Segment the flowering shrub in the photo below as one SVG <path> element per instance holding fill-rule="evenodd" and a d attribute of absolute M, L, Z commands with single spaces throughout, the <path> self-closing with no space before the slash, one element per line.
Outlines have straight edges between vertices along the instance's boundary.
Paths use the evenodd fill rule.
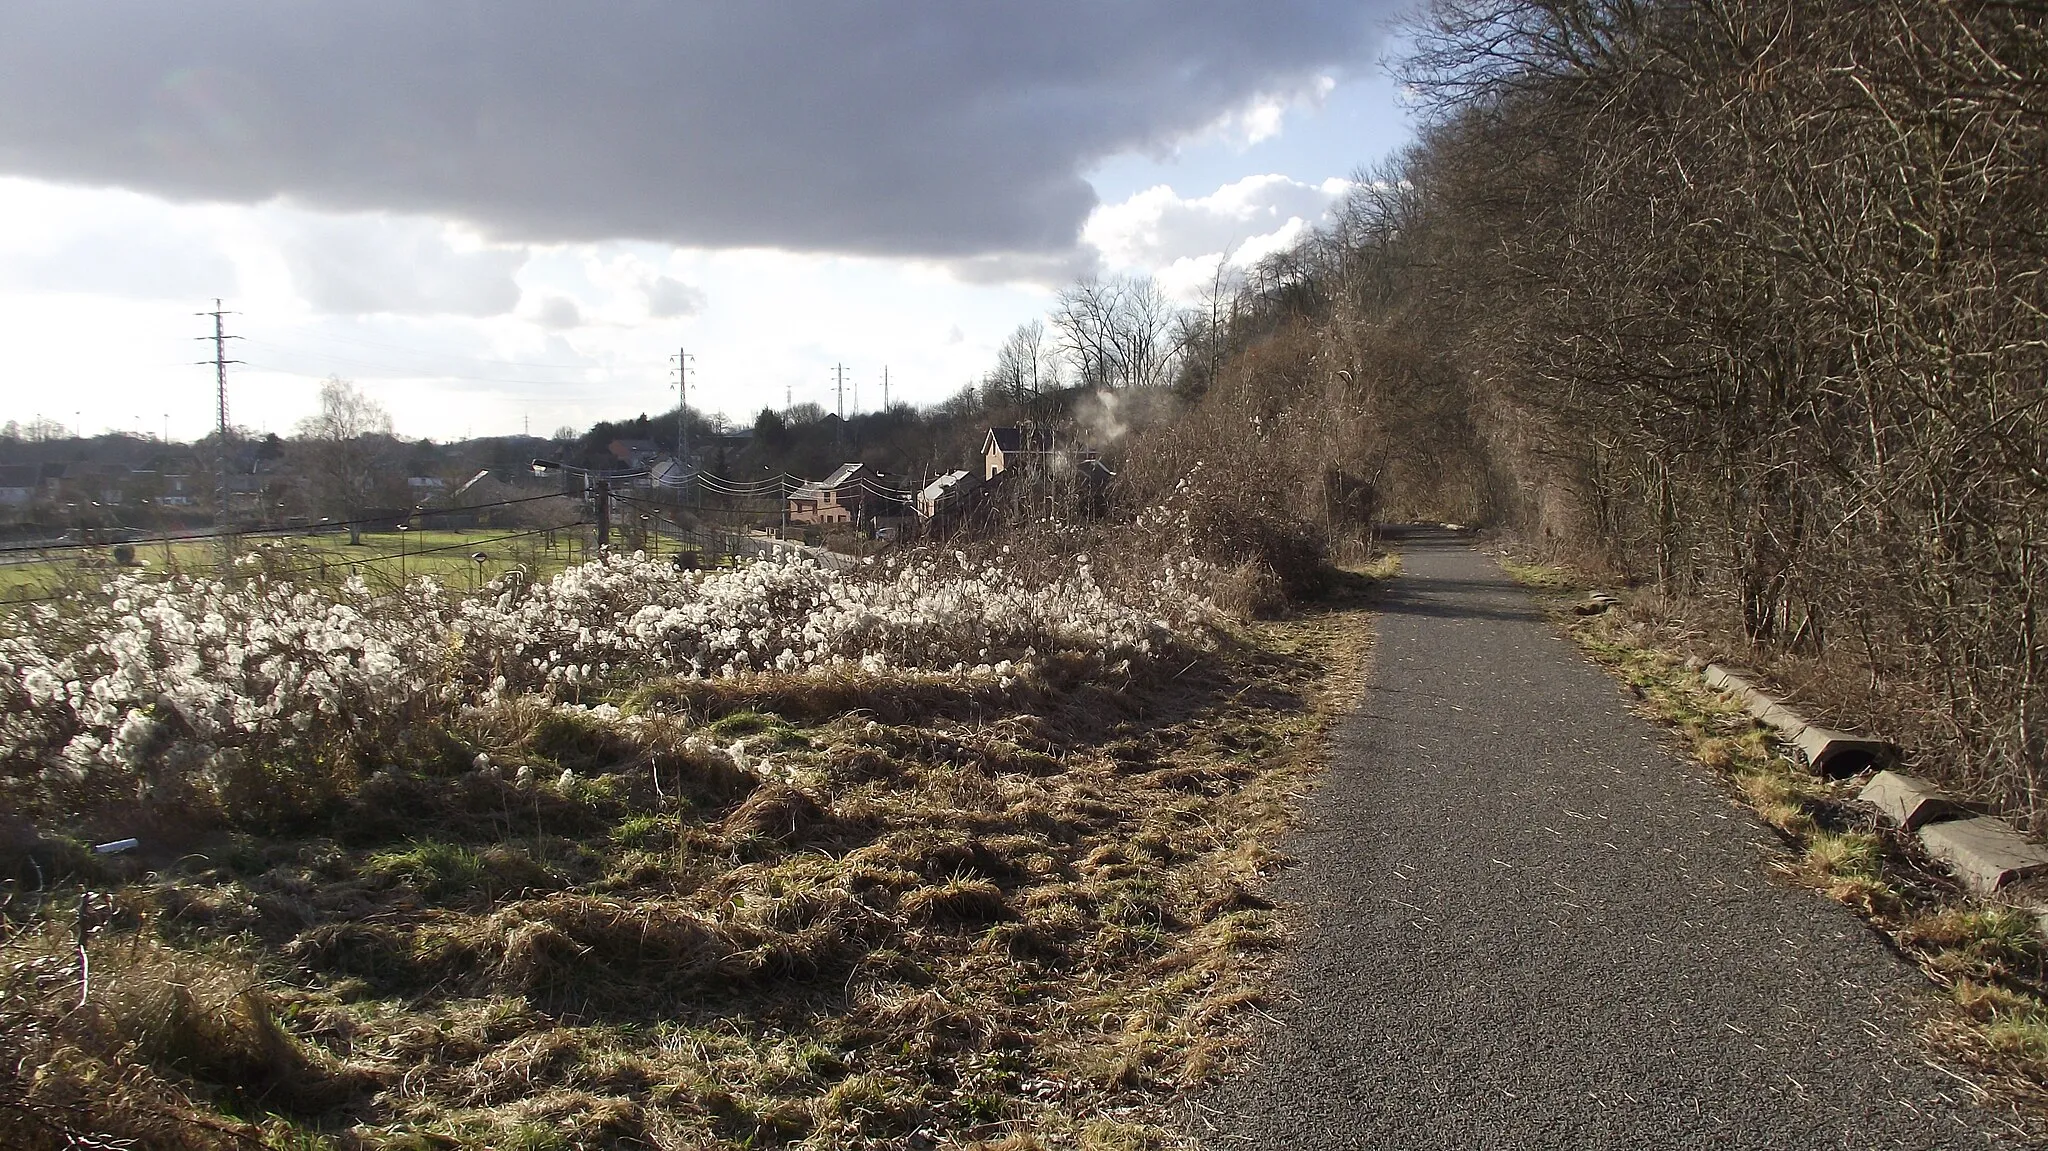
<path fill-rule="evenodd" d="M 375 718 L 382 723 L 411 717 L 446 694 L 438 669 L 449 606 L 429 587 L 378 598 L 357 578 L 334 588 L 310 588 L 260 577 L 246 580 L 180 579 L 158 583 L 133 574 L 115 577 L 105 599 L 68 612 L 53 605 L 37 606 L 0 639 L 0 762 L 10 785 L 33 779 L 60 794 L 91 786 L 183 784 L 217 791 L 220 775 L 256 757 L 288 752 Z"/>
<path fill-rule="evenodd" d="M 796 672 L 854 662 L 872 671 L 891 667 L 1004 672 L 1043 653 L 1069 651 L 1093 654 L 1108 662 L 1146 660 L 1181 634 L 1201 631 L 1212 610 L 1195 590 L 1201 573 L 1185 565 L 1166 565 L 1157 579 L 1135 591 L 1113 593 L 1097 581 L 1084 554 L 1064 576 L 1026 583 L 998 567 L 978 567 L 957 553 L 896 561 L 878 573 L 850 575 L 803 563 L 758 563 L 728 572 L 682 572 L 640 556 L 617 557 L 571 569 L 549 581 L 528 586 L 508 581 L 495 588 L 496 598 L 467 601 L 456 618 L 471 672 L 494 691 L 562 693 L 563 689 L 658 673 L 731 677 L 754 671 Z"/>
<path fill-rule="evenodd" d="M 1109 664 L 1144 662 L 1206 630 L 1214 610 L 1200 592 L 1208 573 L 1187 561 L 1167 564 L 1150 578 L 1106 588 L 1083 555 L 1058 577 L 1028 582 L 955 552 L 845 574 L 802 563 L 761 562 L 729 572 L 683 572 L 640 555 L 607 558 L 538 582 L 505 576 L 478 598 L 462 598 L 425 579 L 393 594 L 374 594 L 359 579 L 328 587 L 260 571 L 229 580 L 118 575 L 98 601 L 40 606 L 0 622 L 0 796 L 18 811 L 58 802 L 73 807 L 129 790 L 159 795 L 165 787 L 217 801 L 231 776 L 253 766 L 276 775 L 310 759 L 362 758 L 421 722 L 473 705 L 524 695 L 571 702 L 653 676 L 741 676 L 760 671 L 913 668 L 1008 677 L 1048 653 L 1081 653 Z"/>

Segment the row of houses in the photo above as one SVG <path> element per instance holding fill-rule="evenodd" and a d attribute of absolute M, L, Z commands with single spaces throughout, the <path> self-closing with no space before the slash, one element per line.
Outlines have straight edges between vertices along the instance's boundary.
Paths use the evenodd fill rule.
<path fill-rule="evenodd" d="M 219 484 L 217 478 L 93 463 L 0 464 L 0 506 L 22 508 L 38 504 L 96 504 L 108 508 L 152 504 L 165 507 L 192 506 Z"/>
<path fill-rule="evenodd" d="M 1000 493 L 1043 487 L 1056 478 L 1068 478 L 1070 489 L 1091 504 L 1097 503 L 1112 474 L 1093 451 L 1060 446 L 1052 429 L 1025 427 L 990 427 L 983 438 L 980 473 L 965 469 L 950 471 L 915 489 L 907 477 L 892 476 L 859 462 L 844 463 L 826 478 L 799 486 L 787 496 L 786 517 L 790 523 L 806 525 L 868 525 L 881 529 L 917 525 L 922 528 L 958 519 L 996 499 Z"/>

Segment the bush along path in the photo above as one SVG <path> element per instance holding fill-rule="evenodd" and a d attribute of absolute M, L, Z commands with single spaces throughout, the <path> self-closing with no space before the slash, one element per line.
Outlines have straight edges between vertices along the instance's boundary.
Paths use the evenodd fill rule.
<path fill-rule="evenodd" d="M 1933 1062 L 1912 1032 L 1933 1001 L 1924 980 L 1848 909 L 1775 882 L 1763 863 L 1777 833 L 1730 801 L 1700 766 L 1678 762 L 1602 671 L 1586 662 L 1489 558 L 1449 540 L 1411 543 L 1403 577 L 1384 594 L 1372 681 L 1361 706 L 1337 731 L 1327 780 L 1308 803 L 1289 851 L 1300 860 L 1273 892 L 1301 925 L 1300 942 L 1250 1066 L 1199 1101 L 1203 1141 L 1213 1147 L 1973 1147 L 2026 1145 L 2026 1132 L 1961 1074 Z"/>

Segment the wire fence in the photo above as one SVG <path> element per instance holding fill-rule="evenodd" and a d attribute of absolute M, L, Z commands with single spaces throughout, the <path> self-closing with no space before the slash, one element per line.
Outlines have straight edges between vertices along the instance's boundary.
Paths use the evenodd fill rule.
<path fill-rule="evenodd" d="M 588 496 L 588 490 L 555 492 L 430 510 L 420 506 L 342 520 L 322 520 L 312 524 L 160 533 L 121 539 L 44 541 L 35 543 L 0 545 L 0 566 L 35 564 L 41 558 L 128 546 L 138 549 L 230 540 L 258 540 L 322 534 L 437 515 L 466 514 L 564 499 L 579 500 Z M 830 491 L 842 499 L 912 505 L 918 492 L 857 475 L 833 486 L 785 472 L 758 480 L 738 481 L 697 468 L 679 475 L 647 469 L 588 476 L 612 483 L 646 479 L 652 487 L 682 495 L 693 489 L 728 499 L 755 500 L 782 508 L 791 498 L 822 498 Z M 770 554 L 753 538 L 731 530 L 683 526 L 676 505 L 631 496 L 615 489 L 610 494 L 613 501 L 669 517 L 668 526 L 661 530 L 671 537 L 721 555 Z M 338 556 L 291 569 L 282 574 L 302 574 L 345 566 L 372 566 L 550 533 L 587 525 L 588 519 L 429 548 L 407 549 L 370 556 Z M 87 588 L 73 587 L 19 594 L 0 593 L 0 608 L 56 602 L 89 592 Z"/>
<path fill-rule="evenodd" d="M 419 548 L 404 548 L 366 556 L 332 555 L 288 567 L 266 569 L 269 575 L 285 577 L 317 573 L 328 574 L 338 569 L 354 570 L 367 567 L 378 571 L 378 565 L 397 563 L 401 570 L 408 561 L 462 551 L 473 551 L 487 546 L 536 537 L 586 526 L 589 520 L 578 520 L 477 538 L 467 538 L 451 543 Z M 56 602 L 91 594 L 95 589 L 77 586 L 24 595 L 0 596 L 0 609 Z"/>
<path fill-rule="evenodd" d="M 40 543 L 0 546 L 0 555 L 101 549 L 123 543 L 139 546 L 147 546 L 237 538 L 256 538 L 324 532 L 352 527 L 395 522 L 404 519 L 467 513 L 565 498 L 576 499 L 578 495 L 566 493 L 550 493 L 543 495 L 492 501 L 455 507 L 427 509 L 419 506 L 404 510 L 393 509 L 397 514 L 383 514 L 339 521 L 323 520 L 308 525 L 259 527 L 243 529 L 212 529 L 202 532 L 148 535 L 126 540 L 76 541 L 53 541 Z"/>

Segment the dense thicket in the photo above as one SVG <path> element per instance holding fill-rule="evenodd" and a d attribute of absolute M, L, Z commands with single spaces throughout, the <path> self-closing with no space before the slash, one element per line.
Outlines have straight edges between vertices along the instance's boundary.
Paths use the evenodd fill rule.
<path fill-rule="evenodd" d="M 1229 356 L 1195 414 L 1237 434 L 1204 436 L 1262 462 L 1273 498 L 1313 511 L 1336 473 L 1359 477 L 1394 511 L 1491 518 L 1558 546 L 1580 548 L 1729 620 L 1757 649 L 1836 669 L 1942 729 L 1956 769 L 2030 807 L 2048 772 L 2048 650 L 2039 616 L 2048 537 L 2048 262 L 2048 4 L 1898 0 L 1845 6 L 1818 0 L 1433 0 L 1405 72 L 1429 112 L 1420 143 L 1389 171 L 1371 174 L 1330 227 L 1265 265 L 1240 296 Z"/>

